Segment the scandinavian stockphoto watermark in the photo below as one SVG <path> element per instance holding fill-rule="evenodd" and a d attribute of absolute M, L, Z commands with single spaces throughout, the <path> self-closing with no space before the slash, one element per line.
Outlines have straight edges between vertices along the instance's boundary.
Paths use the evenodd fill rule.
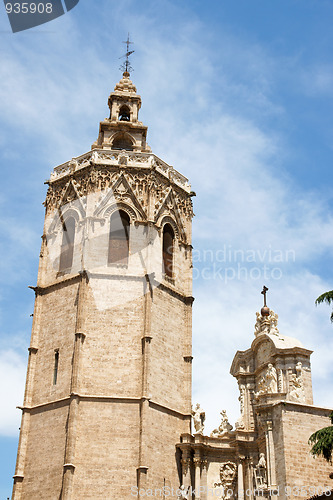
<path fill-rule="evenodd" d="M 263 249 L 256 248 L 240 249 L 234 248 L 229 244 L 224 244 L 223 247 L 215 250 L 209 249 L 194 249 L 192 254 L 193 262 L 193 279 L 212 280 L 219 280 L 226 284 L 231 281 L 237 280 L 241 281 L 254 280 L 278 280 L 282 278 L 284 266 L 289 263 L 294 263 L 296 260 L 296 252 L 292 249 L 285 249 L 285 250 L 274 248 L 270 245 Z"/>
<path fill-rule="evenodd" d="M 33 1 L 15 0 L 4 0 L 5 7 L 13 33 L 14 33 L 30 29 L 53 20 L 63 15 L 74 8 L 79 2 L 79 0 L 37 0 Z"/>

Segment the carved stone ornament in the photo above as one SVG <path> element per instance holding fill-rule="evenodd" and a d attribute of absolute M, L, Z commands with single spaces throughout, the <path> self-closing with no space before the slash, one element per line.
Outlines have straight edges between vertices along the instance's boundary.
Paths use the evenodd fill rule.
<path fill-rule="evenodd" d="M 201 408 L 199 403 L 198 402 L 193 410 L 192 408 L 192 416 L 195 433 L 197 433 L 202 434 L 204 429 L 205 413 Z"/>
<path fill-rule="evenodd" d="M 235 423 L 235 429 L 237 430 L 241 430 L 245 429 L 245 425 L 243 420 L 242 417 L 239 417 L 237 421 Z"/>
<path fill-rule="evenodd" d="M 222 488 L 223 490 L 222 494 L 220 498 L 227 499 L 231 498 L 233 491 L 232 487 L 236 477 L 237 471 L 237 467 L 235 463 L 230 461 L 225 463 L 220 466 L 220 477 L 218 481 L 214 482 L 213 487 L 216 488 Z"/>
<path fill-rule="evenodd" d="M 222 436 L 227 434 L 232 431 L 233 427 L 229 422 L 228 419 L 227 415 L 226 410 L 222 410 L 220 414 L 221 416 L 221 422 L 218 428 L 213 430 L 210 436 L 213 437 L 222 437 Z"/>
<path fill-rule="evenodd" d="M 255 337 L 259 336 L 260 334 L 264 334 L 279 335 L 279 331 L 277 326 L 278 322 L 278 315 L 274 311 L 270 310 L 269 316 L 263 316 L 258 312 L 256 312 L 256 316 L 255 331 L 254 330 Z"/>
<path fill-rule="evenodd" d="M 93 192 L 111 190 L 115 192 L 116 202 L 118 197 L 123 193 L 117 193 L 117 183 L 121 175 L 125 179 L 126 183 L 140 204 L 146 211 L 150 200 L 154 200 L 155 210 L 154 216 L 155 220 L 163 216 L 163 211 L 171 211 L 175 218 L 178 225 L 184 226 L 186 220 L 190 220 L 193 216 L 193 210 L 191 198 L 180 190 L 174 190 L 172 196 L 172 202 L 169 207 L 163 206 L 170 193 L 170 187 L 167 181 L 150 171 L 136 169 L 134 173 L 127 170 L 121 174 L 118 167 L 112 169 L 102 165 L 93 163 L 94 165 L 75 172 L 75 179 L 73 179 L 73 185 L 75 185 L 75 195 L 79 198 L 84 197 Z M 45 205 L 48 211 L 60 208 L 66 201 L 69 182 L 68 177 L 64 177 L 55 182 L 51 176 L 52 183 L 49 186 L 45 202 Z"/>
<path fill-rule="evenodd" d="M 182 461 L 181 459 L 183 474 L 186 476 L 188 472 L 190 465 L 190 460 L 187 456 L 187 458 L 182 458 Z"/>

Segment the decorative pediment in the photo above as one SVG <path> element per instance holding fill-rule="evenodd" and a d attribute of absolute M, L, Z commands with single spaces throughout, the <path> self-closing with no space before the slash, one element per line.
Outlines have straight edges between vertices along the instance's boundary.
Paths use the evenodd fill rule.
<path fill-rule="evenodd" d="M 146 220 L 147 218 L 146 213 L 142 205 L 136 196 L 128 181 L 127 180 L 125 175 L 121 173 L 116 182 L 108 189 L 106 194 L 95 210 L 94 216 L 98 217 L 102 216 L 110 205 L 121 204 L 129 204 L 135 207 L 136 210 L 142 220 Z"/>
<path fill-rule="evenodd" d="M 172 214 L 175 218 L 178 226 L 181 238 L 186 242 L 186 235 L 182 221 L 180 216 L 176 199 L 172 188 L 170 187 L 167 192 L 166 196 L 159 206 L 155 209 L 155 223 L 162 219 L 164 215 Z"/>
<path fill-rule="evenodd" d="M 78 192 L 75 185 L 71 179 L 67 185 L 64 191 L 55 214 L 49 227 L 48 232 L 50 234 L 57 230 L 59 224 L 63 224 L 64 220 L 70 216 L 74 217 L 75 220 L 78 221 L 85 218 L 86 214 L 86 197 L 81 197 Z"/>
<path fill-rule="evenodd" d="M 70 180 L 67 185 L 65 189 L 59 205 L 61 208 L 65 205 L 71 205 L 74 201 L 82 215 L 83 217 L 85 213 L 85 199 L 82 198 L 79 194 L 73 181 L 71 180 Z"/>

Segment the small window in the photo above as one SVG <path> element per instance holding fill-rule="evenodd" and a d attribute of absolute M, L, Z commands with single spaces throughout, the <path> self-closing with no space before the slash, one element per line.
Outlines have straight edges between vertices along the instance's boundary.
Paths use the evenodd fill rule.
<path fill-rule="evenodd" d="M 108 261 L 109 264 L 118 264 L 127 265 L 128 261 L 129 251 L 129 238 L 130 220 L 129 215 L 122 211 L 117 211 L 112 214 L 110 221 L 109 246 Z"/>
<path fill-rule="evenodd" d="M 163 229 L 163 263 L 164 273 L 166 277 L 173 278 L 173 263 L 174 241 L 174 233 L 172 227 L 168 224 L 166 224 Z"/>
<path fill-rule="evenodd" d="M 69 217 L 63 224 L 63 235 L 61 249 L 60 262 L 59 267 L 59 271 L 63 271 L 70 270 L 72 266 L 73 260 L 74 245 L 75 233 L 75 220 L 73 217 Z"/>
<path fill-rule="evenodd" d="M 54 359 L 54 364 L 53 381 L 53 385 L 56 385 L 57 383 L 58 374 L 59 356 L 59 350 L 55 350 Z"/>

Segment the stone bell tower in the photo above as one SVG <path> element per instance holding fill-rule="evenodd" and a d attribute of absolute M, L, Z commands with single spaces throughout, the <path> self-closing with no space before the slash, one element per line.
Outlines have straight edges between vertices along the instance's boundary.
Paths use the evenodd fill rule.
<path fill-rule="evenodd" d="M 45 205 L 46 212 L 37 284 L 33 289 L 36 296 L 20 437 L 12 498 L 16 500 L 101 499 L 128 499 L 140 489 L 171 487 L 179 489 L 181 468 L 176 444 L 181 434 L 190 432 L 191 406 L 191 330 L 192 284 L 191 231 L 192 208 L 190 187 L 187 179 L 152 153 L 146 142 L 147 128 L 138 119 L 141 100 L 127 70 L 109 97 L 110 116 L 100 123 L 99 137 L 90 151 L 55 168 L 51 174 Z"/>

